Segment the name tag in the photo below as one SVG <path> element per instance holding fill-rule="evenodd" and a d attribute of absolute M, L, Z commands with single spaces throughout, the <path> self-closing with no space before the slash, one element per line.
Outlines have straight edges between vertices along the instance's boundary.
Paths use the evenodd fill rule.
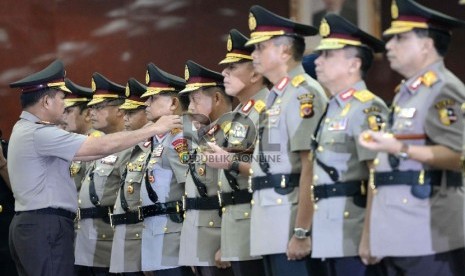
<path fill-rule="evenodd" d="M 101 163 L 104 164 L 112 165 L 115 164 L 116 161 L 118 157 L 115 155 L 110 155 L 108 156 L 107 156 L 102 159 L 101 158 Z"/>
<path fill-rule="evenodd" d="M 398 116 L 401 118 L 413 118 L 416 112 L 416 108 L 402 108 L 400 111 Z"/>
<path fill-rule="evenodd" d="M 348 122 L 347 118 L 345 118 L 338 121 L 334 121 L 330 122 L 329 127 L 328 125 L 328 130 L 331 131 L 336 131 L 345 130 L 347 126 L 347 122 Z"/>

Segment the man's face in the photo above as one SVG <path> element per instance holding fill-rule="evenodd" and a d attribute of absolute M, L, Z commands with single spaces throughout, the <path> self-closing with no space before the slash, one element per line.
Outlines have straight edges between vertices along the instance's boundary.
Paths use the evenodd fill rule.
<path fill-rule="evenodd" d="M 147 119 L 147 115 L 145 109 L 136 109 L 134 110 L 125 110 L 124 120 L 124 124 L 125 130 L 132 131 L 132 130 L 136 130 L 141 128 L 148 122 Z"/>
<path fill-rule="evenodd" d="M 91 113 L 91 119 L 92 127 L 97 130 L 107 133 L 109 128 L 110 130 L 113 125 L 117 125 L 117 120 L 120 120 L 120 117 L 117 116 L 119 112 L 118 105 L 113 102 L 115 101 L 107 100 L 106 101 L 90 106 L 91 110 L 90 115 Z"/>
<path fill-rule="evenodd" d="M 420 37 L 413 31 L 403 33 L 394 35 L 386 44 L 387 58 L 389 60 L 391 69 L 399 73 L 405 77 L 409 78 L 419 70 L 421 69 L 421 63 L 425 56 L 425 45 L 427 38 Z"/>
<path fill-rule="evenodd" d="M 280 58 L 283 53 L 283 49 L 284 45 L 278 45 L 278 46 L 273 43 L 273 39 L 271 39 L 266 41 L 255 44 L 255 49 L 252 54 L 253 60 L 253 65 L 256 72 L 261 74 L 266 77 L 269 77 L 270 73 L 272 73 L 275 68 L 284 61 Z"/>
<path fill-rule="evenodd" d="M 53 97 L 46 97 L 47 105 L 51 123 L 53 123 L 59 125 L 63 123 L 64 103 L 65 94 L 61 91 L 57 91 Z"/>
<path fill-rule="evenodd" d="M 86 133 L 88 129 L 86 129 L 89 122 L 90 122 L 89 109 L 86 108 L 81 111 L 81 108 L 78 106 L 74 106 L 66 108 L 63 115 L 64 129 L 67 131 L 76 133 L 85 134 Z"/>
<path fill-rule="evenodd" d="M 338 49 L 336 50 L 323 50 L 315 61 L 316 66 L 315 71 L 317 75 L 317 79 L 322 85 L 326 87 L 330 87 L 347 79 L 350 75 L 350 70 L 352 66 L 354 66 L 355 53 L 355 49 Z"/>
<path fill-rule="evenodd" d="M 254 70 L 252 62 L 237 62 L 228 64 L 226 68 L 221 72 L 224 77 L 224 81 L 225 91 L 227 95 L 233 96 L 237 96 L 243 89 L 251 84 L 251 79 L 254 74 Z"/>
<path fill-rule="evenodd" d="M 188 109 L 190 113 L 199 114 L 201 114 L 209 118 L 212 112 L 213 108 L 213 98 L 207 94 L 202 91 L 202 89 L 189 93 L 189 99 L 190 101 Z"/>
<path fill-rule="evenodd" d="M 173 115 L 173 111 L 169 108 L 172 106 L 173 98 L 169 95 L 157 94 L 159 95 L 154 95 L 150 96 L 146 102 L 146 111 L 147 119 L 151 121 L 155 121 L 162 116 L 169 115 Z"/>

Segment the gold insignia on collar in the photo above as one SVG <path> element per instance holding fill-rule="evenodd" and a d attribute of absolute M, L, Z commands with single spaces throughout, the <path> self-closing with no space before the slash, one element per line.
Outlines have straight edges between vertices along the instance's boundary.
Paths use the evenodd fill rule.
<path fill-rule="evenodd" d="M 185 75 L 185 80 L 187 81 L 189 78 L 189 70 L 187 65 L 185 65 L 185 73 L 184 71 Z"/>
<path fill-rule="evenodd" d="M 227 47 L 227 51 L 229 52 L 231 51 L 233 46 L 232 44 L 232 40 L 231 35 L 228 36 Z"/>
<path fill-rule="evenodd" d="M 145 80 L 147 85 L 149 84 L 150 80 L 150 78 L 148 70 L 146 72 L 146 76 Z"/>
<path fill-rule="evenodd" d="M 249 16 L 248 23 L 250 31 L 254 31 L 257 25 L 256 19 L 255 18 L 253 14 L 251 13 L 249 13 Z"/>
<path fill-rule="evenodd" d="M 396 0 L 393 0 L 391 6 L 391 11 L 392 19 L 397 19 L 399 15 L 398 7 L 396 3 Z"/>
<path fill-rule="evenodd" d="M 91 85 L 92 91 L 95 92 L 96 90 L 96 85 L 94 80 L 92 77 Z"/>
<path fill-rule="evenodd" d="M 254 108 L 258 111 L 256 112 L 260 113 L 265 109 L 266 105 L 264 102 L 265 101 L 259 100 L 255 103 Z"/>
<path fill-rule="evenodd" d="M 125 92 L 125 96 L 128 97 L 130 96 L 130 90 L 129 85 L 126 85 Z"/>
<path fill-rule="evenodd" d="M 427 71 L 422 77 L 422 82 L 426 85 L 424 86 L 430 87 L 435 83 L 436 83 L 438 79 L 436 73 L 432 71 Z"/>
<path fill-rule="evenodd" d="M 323 18 L 320 25 L 319 30 L 319 34 L 323 37 L 327 37 L 330 33 L 330 27 L 325 18 Z"/>

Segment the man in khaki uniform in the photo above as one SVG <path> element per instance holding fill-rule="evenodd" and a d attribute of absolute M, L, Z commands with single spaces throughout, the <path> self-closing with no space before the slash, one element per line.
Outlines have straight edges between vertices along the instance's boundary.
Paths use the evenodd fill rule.
<path fill-rule="evenodd" d="M 383 34 L 390 40 L 386 43 L 387 55 L 391 68 L 406 78 L 400 85 L 394 100 L 388 128 L 390 134 L 368 131 L 360 135 L 360 141 L 363 146 L 379 152 L 374 181 L 372 187 L 374 195 L 371 210 L 371 219 L 369 227 L 369 240 L 371 255 L 378 258 L 384 258 L 382 264 L 386 267 L 388 275 L 439 275 L 465 275 L 464 228 L 464 192 L 461 174 L 459 173 L 464 123 L 460 108 L 465 99 L 465 85 L 444 66 L 444 59 L 451 36 L 451 29 L 465 26 L 465 22 L 425 7 L 411 0 L 394 0 L 391 9 L 393 23 Z"/>
<path fill-rule="evenodd" d="M 367 275 L 375 267 L 367 267 L 359 256 L 359 250 L 368 246 L 366 240 L 361 241 L 367 196 L 367 184 L 369 177 L 369 168 L 373 168 L 373 161 L 377 154 L 361 146 L 358 141 L 358 137 L 361 132 L 368 129 L 379 131 L 387 120 L 388 109 L 382 100 L 367 89 L 363 79 L 372 63 L 374 52 L 384 52 L 384 43 L 361 30 L 356 26 L 340 16 L 332 14 L 324 17 L 320 25 L 321 42 L 316 49 L 319 55 L 315 62 L 318 81 L 324 86 L 331 95 L 325 116 L 321 120 L 313 145 L 313 166 L 312 195 L 314 203 L 314 210 L 312 226 L 312 258 L 322 258 L 326 268 L 336 275 Z"/>
<path fill-rule="evenodd" d="M 310 148 L 309 138 L 313 133 L 327 103 L 327 99 L 321 86 L 305 73 L 301 63 L 305 45 L 303 36 L 314 35 L 318 32 L 314 27 L 296 23 L 274 14 L 258 5 L 250 8 L 249 27 L 251 31 L 251 38 L 246 44 L 256 46 L 252 54 L 255 70 L 269 79 L 273 85 L 266 102 L 267 110 L 262 113 L 259 124 L 259 140 L 256 145 L 252 162 L 251 184 L 253 192 L 253 201 L 251 223 L 251 254 L 255 256 L 263 255 L 267 275 L 306 275 L 310 273 L 307 267 L 309 265 L 310 241 L 309 234 L 311 219 L 308 215 L 311 211 L 312 205 L 309 197 L 310 191 L 309 179 L 312 177 L 308 155 Z"/>
<path fill-rule="evenodd" d="M 146 162 L 151 145 L 150 141 L 144 141 L 132 148 L 131 154 L 121 179 L 122 184 L 119 189 L 113 213 L 110 218 L 110 223 L 114 228 L 113 243 L 111 249 L 110 272 L 115 273 L 121 273 L 124 275 L 143 275 L 141 265 L 141 241 L 142 223 L 138 218 L 130 215 L 136 213 L 140 204 L 140 193 L 141 183 L 143 182 Z M 139 129 L 145 126 L 148 122 L 145 110 L 145 102 L 141 97 L 146 90 L 146 86 L 140 83 L 136 79 L 130 78 L 126 86 L 126 93 L 127 97 L 119 109 L 124 111 L 124 115 L 125 129 L 129 131 Z"/>
<path fill-rule="evenodd" d="M 69 79 L 65 79 L 65 85 L 72 93 L 65 95 L 65 111 L 63 116 L 64 130 L 75 133 L 86 135 L 91 135 L 97 137 L 101 135 L 101 132 L 92 129 L 92 126 L 90 118 L 90 110 L 87 105 L 92 99 L 92 89 L 78 85 L 73 82 Z M 89 162 L 77 161 L 72 161 L 70 168 L 70 173 L 74 180 L 78 191 L 79 192 L 86 170 L 86 165 Z"/>
<path fill-rule="evenodd" d="M 264 275 L 263 263 L 260 257 L 250 255 L 250 215 L 252 195 L 249 191 L 248 178 L 251 159 L 257 134 L 259 114 L 265 107 L 265 99 L 269 92 L 266 86 L 268 82 L 263 76 L 254 71 L 251 54 L 254 48 L 250 46 L 244 46 L 248 39 L 234 28 L 229 33 L 226 57 L 219 63 L 227 66 L 222 72 L 224 79 L 226 93 L 239 99 L 240 103 L 233 112 L 223 115 L 220 119 L 220 125 L 226 125 L 225 133 L 226 138 L 223 144 L 210 143 L 210 147 L 215 151 L 205 153 L 208 167 L 220 169 L 218 185 L 221 191 L 219 198 L 222 208 L 221 249 L 217 255 L 224 261 L 230 261 L 235 275 Z"/>
<path fill-rule="evenodd" d="M 113 235 L 113 230 L 110 224 L 109 215 L 113 210 L 120 184 L 120 180 L 131 152 L 131 148 L 119 153 L 113 154 L 92 162 L 86 172 L 79 195 L 79 217 L 75 249 L 76 264 L 80 275 L 87 275 L 91 273 L 109 273 L 111 250 Z M 91 117 L 93 128 L 107 134 L 124 131 L 123 111 L 118 108 L 123 103 L 126 96 L 125 87 L 114 83 L 98 73 L 94 73 L 92 77 L 93 98 L 89 105 L 91 109 Z"/>
<path fill-rule="evenodd" d="M 220 247 L 221 220 L 220 213 L 220 207 L 217 196 L 218 188 L 218 170 L 206 166 L 202 151 L 207 149 L 206 141 L 215 141 L 221 145 L 224 138 L 221 128 L 216 121 L 225 113 L 231 111 L 231 99 L 225 94 L 223 84 L 223 76 L 190 60 L 186 62 L 185 78 L 187 82 L 186 88 L 179 93 L 190 96 L 189 111 L 195 114 L 200 114 L 212 123 L 197 131 L 199 139 L 193 139 L 191 146 L 191 158 L 185 186 L 184 208 L 186 212 L 181 234 L 181 240 L 179 258 L 179 264 L 184 265 L 194 266 L 197 272 L 203 275 L 232 275 L 231 268 L 223 269 L 218 269 L 215 265 L 226 268 L 230 263 L 215 263 L 215 255 Z M 185 128 L 192 129 L 195 125 L 188 125 L 185 120 Z"/>

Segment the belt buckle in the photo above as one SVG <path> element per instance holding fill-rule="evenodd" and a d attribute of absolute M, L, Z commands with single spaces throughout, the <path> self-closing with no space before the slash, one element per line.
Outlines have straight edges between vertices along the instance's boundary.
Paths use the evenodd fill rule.
<path fill-rule="evenodd" d="M 217 191 L 217 195 L 218 199 L 219 207 L 222 207 L 222 200 L 221 191 Z"/>
<path fill-rule="evenodd" d="M 109 215 L 109 219 L 111 228 L 115 229 L 113 228 L 115 228 L 115 224 L 114 226 L 112 218 L 113 214 L 111 213 L 107 214 Z"/>
<path fill-rule="evenodd" d="M 182 197 L 182 210 L 185 211 L 186 211 L 186 197 L 184 194 Z"/>
<path fill-rule="evenodd" d="M 310 196 L 312 203 L 313 201 L 314 210 L 316 211 L 318 208 L 317 204 L 318 198 L 316 198 L 314 193 L 315 187 L 315 185 L 311 185 L 311 189 Z"/>
<path fill-rule="evenodd" d="M 138 216 L 139 221 L 143 221 L 144 219 L 143 217 L 142 206 L 138 206 L 137 208 Z"/>
<path fill-rule="evenodd" d="M 75 219 L 75 222 L 77 222 L 81 220 L 81 215 L 80 208 L 78 208 L 77 211 Z"/>

